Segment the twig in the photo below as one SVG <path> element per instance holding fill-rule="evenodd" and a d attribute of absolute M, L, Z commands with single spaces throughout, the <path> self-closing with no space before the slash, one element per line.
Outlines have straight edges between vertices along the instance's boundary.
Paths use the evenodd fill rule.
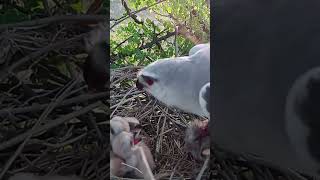
<path fill-rule="evenodd" d="M 178 45 L 177 41 L 178 31 L 179 30 L 178 26 L 175 26 L 175 36 L 174 40 L 175 48 L 175 57 L 178 57 Z"/>
<path fill-rule="evenodd" d="M 181 159 L 179 159 L 179 160 L 176 164 L 172 172 L 171 173 L 169 180 L 172 180 L 173 179 L 173 175 L 174 175 L 178 166 L 183 158 Z"/>
<path fill-rule="evenodd" d="M 32 133 L 35 134 L 36 134 L 41 132 L 55 127 L 63 123 L 68 120 L 86 113 L 99 106 L 103 104 L 99 101 L 88 105 L 88 106 L 73 112 L 61 117 L 49 122 L 46 124 L 42 126 L 41 126 Z M 12 146 L 20 142 L 29 134 L 30 134 L 30 129 L 29 131 L 21 134 L 11 139 L 0 144 L 0 151 Z"/>
<path fill-rule="evenodd" d="M 201 176 L 202 177 L 204 172 L 208 165 L 210 158 L 210 156 L 207 156 L 203 165 L 196 179 L 197 180 L 201 180 Z"/>
<path fill-rule="evenodd" d="M 69 44 L 73 42 L 78 41 L 85 37 L 88 34 L 82 34 L 80 35 L 79 35 L 69 39 L 60 41 L 54 44 L 49 45 L 43 48 L 38 51 L 32 53 L 26 56 L 19 60 L 15 63 L 11 65 L 8 69 L 6 69 L 1 72 L 0 73 L 0 81 L 9 76 L 10 73 L 14 70 L 30 60 L 37 57 L 54 49 L 56 50 L 64 47 Z"/>
<path fill-rule="evenodd" d="M 86 13 L 87 14 L 95 14 L 102 8 L 103 2 L 102 0 L 94 0 L 94 2 L 92 2 Z"/>
<path fill-rule="evenodd" d="M 167 39 L 175 35 L 175 32 L 167 32 L 167 34 L 163 36 L 158 38 L 154 38 L 153 41 L 150 42 L 144 45 L 139 48 L 141 50 L 145 49 L 150 48 L 155 44 L 162 41 Z"/>
<path fill-rule="evenodd" d="M 0 25 L 0 30 L 2 30 L 10 28 L 26 26 L 35 26 L 44 24 L 61 23 L 80 23 L 78 22 L 85 23 L 85 22 L 92 23 L 96 23 L 104 21 L 107 21 L 107 16 L 103 15 L 65 15 L 61 16 L 54 16 L 46 18 L 39 19 L 28 21 L 21 22 L 10 24 L 6 24 Z"/>
<path fill-rule="evenodd" d="M 131 13 L 131 15 L 134 15 L 140 12 L 148 9 L 154 6 L 166 1 L 167 0 L 160 0 L 155 3 L 148 6 L 142 8 L 138 10 Z M 120 24 L 122 22 L 130 17 L 129 15 L 126 15 L 119 18 L 120 19 L 115 20 L 116 22 L 109 28 L 112 29 L 116 26 Z"/>
<path fill-rule="evenodd" d="M 191 33 L 185 25 L 179 22 L 177 22 L 179 29 L 179 34 L 184 36 L 184 37 L 188 39 L 195 44 L 198 44 L 202 42 L 201 39 L 202 38 L 197 37 L 195 34 Z"/>
<path fill-rule="evenodd" d="M 45 142 L 44 142 L 41 140 L 30 140 L 30 142 L 35 143 L 43 144 L 50 147 L 55 148 L 63 147 L 67 145 L 71 144 L 81 139 L 87 135 L 87 133 L 83 133 L 85 134 L 81 134 L 81 135 L 66 141 L 61 143 L 53 144 Z"/>
<path fill-rule="evenodd" d="M 71 83 L 69 87 L 66 87 L 65 91 L 58 97 L 57 97 L 56 101 L 53 101 L 45 110 L 41 115 L 29 132 L 26 136 L 23 142 L 18 148 L 15 152 L 9 159 L 6 163 L 0 174 L 0 179 L 2 179 L 5 174 L 12 164 L 17 157 L 22 151 L 24 147 L 31 137 L 33 136 L 34 132 L 35 131 L 39 128 L 38 127 L 42 121 L 47 118 L 47 117 L 53 110 L 65 97 L 65 96 L 73 87 L 78 81 L 78 79 Z"/>
<path fill-rule="evenodd" d="M 138 163 L 141 165 L 139 166 L 142 171 L 143 171 L 143 175 L 144 179 L 153 180 L 155 180 L 154 176 L 148 162 L 144 151 L 142 147 L 134 147 L 136 148 L 132 151 L 139 154 L 136 155 L 141 158 L 137 158 L 142 162 Z"/>
<path fill-rule="evenodd" d="M 132 11 L 128 6 L 126 1 L 125 0 L 121 0 L 122 4 L 124 7 L 128 15 L 129 16 L 138 24 L 143 24 L 143 21 L 138 20 L 137 15 L 136 14 L 132 14 L 131 11 Z"/>
<path fill-rule="evenodd" d="M 134 88 L 133 86 L 123 97 L 119 103 L 115 105 L 110 107 L 110 109 L 111 109 L 115 108 L 111 115 L 109 116 L 112 117 L 113 115 L 116 111 L 120 105 L 128 101 L 128 99 L 125 99 L 131 92 Z"/>
<path fill-rule="evenodd" d="M 44 7 L 47 12 L 47 13 L 50 17 L 52 15 L 50 9 L 49 5 L 48 0 L 42 0 Z"/>
<path fill-rule="evenodd" d="M 143 174 L 142 171 L 135 167 L 122 162 L 121 164 L 125 166 L 127 166 L 137 171 L 141 174 Z"/>
<path fill-rule="evenodd" d="M 72 98 L 65 100 L 58 105 L 57 107 L 67 106 L 73 104 L 84 102 L 95 99 L 99 99 L 107 97 L 110 94 L 107 92 L 102 92 L 100 93 L 92 94 L 82 95 Z M 46 108 L 49 104 L 48 102 L 48 104 L 36 105 L 34 105 L 26 107 L 21 107 L 12 109 L 8 109 L 0 110 L 0 116 L 12 114 L 19 114 L 28 112 L 32 112 L 39 111 Z"/>

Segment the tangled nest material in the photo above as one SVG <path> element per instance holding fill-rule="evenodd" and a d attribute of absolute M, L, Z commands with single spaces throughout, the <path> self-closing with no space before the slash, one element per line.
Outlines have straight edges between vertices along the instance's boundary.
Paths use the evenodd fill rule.
<path fill-rule="evenodd" d="M 65 17 L 54 17 L 35 21 L 30 21 L 1 27 L 0 42 L 1 46 L 0 81 L 0 179 L 6 179 L 12 175 L 21 172 L 29 172 L 41 175 L 51 174 L 70 175 L 76 174 L 87 179 L 109 179 L 109 129 L 107 124 L 109 117 L 109 92 L 89 93 L 83 80 L 81 67 L 87 55 L 84 50 L 83 39 L 91 29 L 85 28 L 77 23 L 69 24 L 55 24 L 56 20 L 63 21 Z M 96 16 L 89 16 L 92 20 L 96 21 Z M 86 21 L 88 16 L 84 17 Z M 81 17 L 77 17 L 81 21 Z"/>

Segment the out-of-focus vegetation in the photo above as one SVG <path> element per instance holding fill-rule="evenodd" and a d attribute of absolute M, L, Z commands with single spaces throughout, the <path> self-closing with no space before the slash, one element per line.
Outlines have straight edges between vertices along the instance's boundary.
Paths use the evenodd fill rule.
<path fill-rule="evenodd" d="M 55 15 L 70 14 L 74 15 L 79 14 L 86 14 L 90 7 L 94 3 L 98 3 L 99 0 L 4 0 L 0 2 L 0 24 L 7 24 L 40 18 L 46 17 L 49 15 Z M 109 12 L 108 9 L 110 1 L 108 0 L 101 0 L 103 4 L 103 8 L 100 12 L 100 14 L 104 14 Z"/>
<path fill-rule="evenodd" d="M 160 58 L 164 58 L 176 56 L 186 55 L 191 47 L 195 44 L 209 42 L 210 27 L 210 12 L 209 1 L 203 0 L 118 0 L 122 2 L 123 12 L 123 16 L 115 18 L 111 17 L 111 36 L 110 40 L 111 50 L 111 68 L 134 65 L 145 65 Z M 124 18 L 129 18 L 125 21 L 123 21 Z"/>

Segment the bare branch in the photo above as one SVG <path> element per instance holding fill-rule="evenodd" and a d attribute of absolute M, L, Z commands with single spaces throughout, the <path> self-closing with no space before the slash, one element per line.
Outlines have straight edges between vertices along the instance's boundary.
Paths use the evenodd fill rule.
<path fill-rule="evenodd" d="M 107 98 L 109 94 L 108 92 L 100 92 L 102 93 L 97 93 L 93 94 L 83 95 L 68 99 L 67 99 L 62 102 L 56 107 L 61 107 L 70 105 L 78 103 L 85 102 L 92 100 L 100 99 L 103 98 Z M 11 114 L 19 114 L 23 113 L 34 112 L 42 110 L 46 108 L 49 104 L 42 104 L 38 105 L 35 105 L 24 107 L 15 108 L 11 109 L 4 109 L 0 110 L 0 116 L 3 116 Z"/>
<path fill-rule="evenodd" d="M 159 0 L 159 1 L 153 4 L 142 8 L 138 10 L 131 13 L 132 14 L 134 15 L 138 13 L 148 9 L 154 6 L 166 1 L 167 0 Z M 112 29 L 116 26 L 120 24 L 122 22 L 130 17 L 131 16 L 126 15 L 121 17 L 120 18 L 115 20 L 116 22 L 112 25 L 110 29 Z"/>
<path fill-rule="evenodd" d="M 6 24 L 0 25 L 0 30 L 2 30 L 10 28 L 27 26 L 33 26 L 45 24 L 60 23 L 80 23 L 78 22 L 85 23 L 96 23 L 100 22 L 107 21 L 107 16 L 103 15 L 65 15 L 61 16 L 54 16 L 46 18 L 38 19 L 29 21 L 19 22 L 20 23 Z"/>
<path fill-rule="evenodd" d="M 122 4 L 124 7 L 128 15 L 129 16 L 138 24 L 143 24 L 143 21 L 139 20 L 137 15 L 136 14 L 132 14 L 132 12 L 130 11 L 132 11 L 128 6 L 126 1 L 124 0 L 122 0 Z"/>
<path fill-rule="evenodd" d="M 82 115 L 87 113 L 93 109 L 100 106 L 102 104 L 99 100 L 98 102 L 93 103 L 83 108 L 73 112 L 61 117 L 49 122 L 49 123 L 46 124 L 41 126 L 33 132 L 31 133 L 33 134 L 37 134 L 41 132 L 55 127 L 65 122 L 66 121 L 78 116 Z M 30 131 L 23 133 L 7 141 L 1 143 L 0 146 L 0 150 L 3 150 L 16 144 L 24 140 L 31 132 L 31 129 Z"/>
<path fill-rule="evenodd" d="M 163 36 L 158 38 L 154 38 L 152 42 L 151 40 L 151 42 L 144 45 L 139 48 L 139 49 L 143 50 L 142 49 L 152 48 L 151 47 L 158 42 L 160 42 L 169 38 L 175 35 L 175 32 L 168 32 L 167 34 Z"/>
<path fill-rule="evenodd" d="M 11 73 L 17 68 L 24 64 L 30 60 L 37 57 L 54 49 L 56 50 L 63 47 L 67 44 L 75 42 L 80 40 L 86 36 L 86 34 L 82 34 L 77 36 L 66 40 L 60 41 L 54 44 L 49 45 L 45 47 L 40 50 L 30 54 L 17 61 L 17 62 L 13 64 L 7 69 L 1 71 L 0 74 L 0 80 L 2 80 L 7 77 L 8 77 L 10 73 Z"/>

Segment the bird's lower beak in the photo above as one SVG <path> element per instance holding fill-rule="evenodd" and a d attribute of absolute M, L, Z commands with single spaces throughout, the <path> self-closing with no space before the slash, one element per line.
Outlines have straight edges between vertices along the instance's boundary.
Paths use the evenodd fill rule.
<path fill-rule="evenodd" d="M 142 83 L 139 82 L 139 79 L 137 79 L 136 84 L 137 89 L 142 90 L 143 90 L 143 86 L 144 87 Z"/>

